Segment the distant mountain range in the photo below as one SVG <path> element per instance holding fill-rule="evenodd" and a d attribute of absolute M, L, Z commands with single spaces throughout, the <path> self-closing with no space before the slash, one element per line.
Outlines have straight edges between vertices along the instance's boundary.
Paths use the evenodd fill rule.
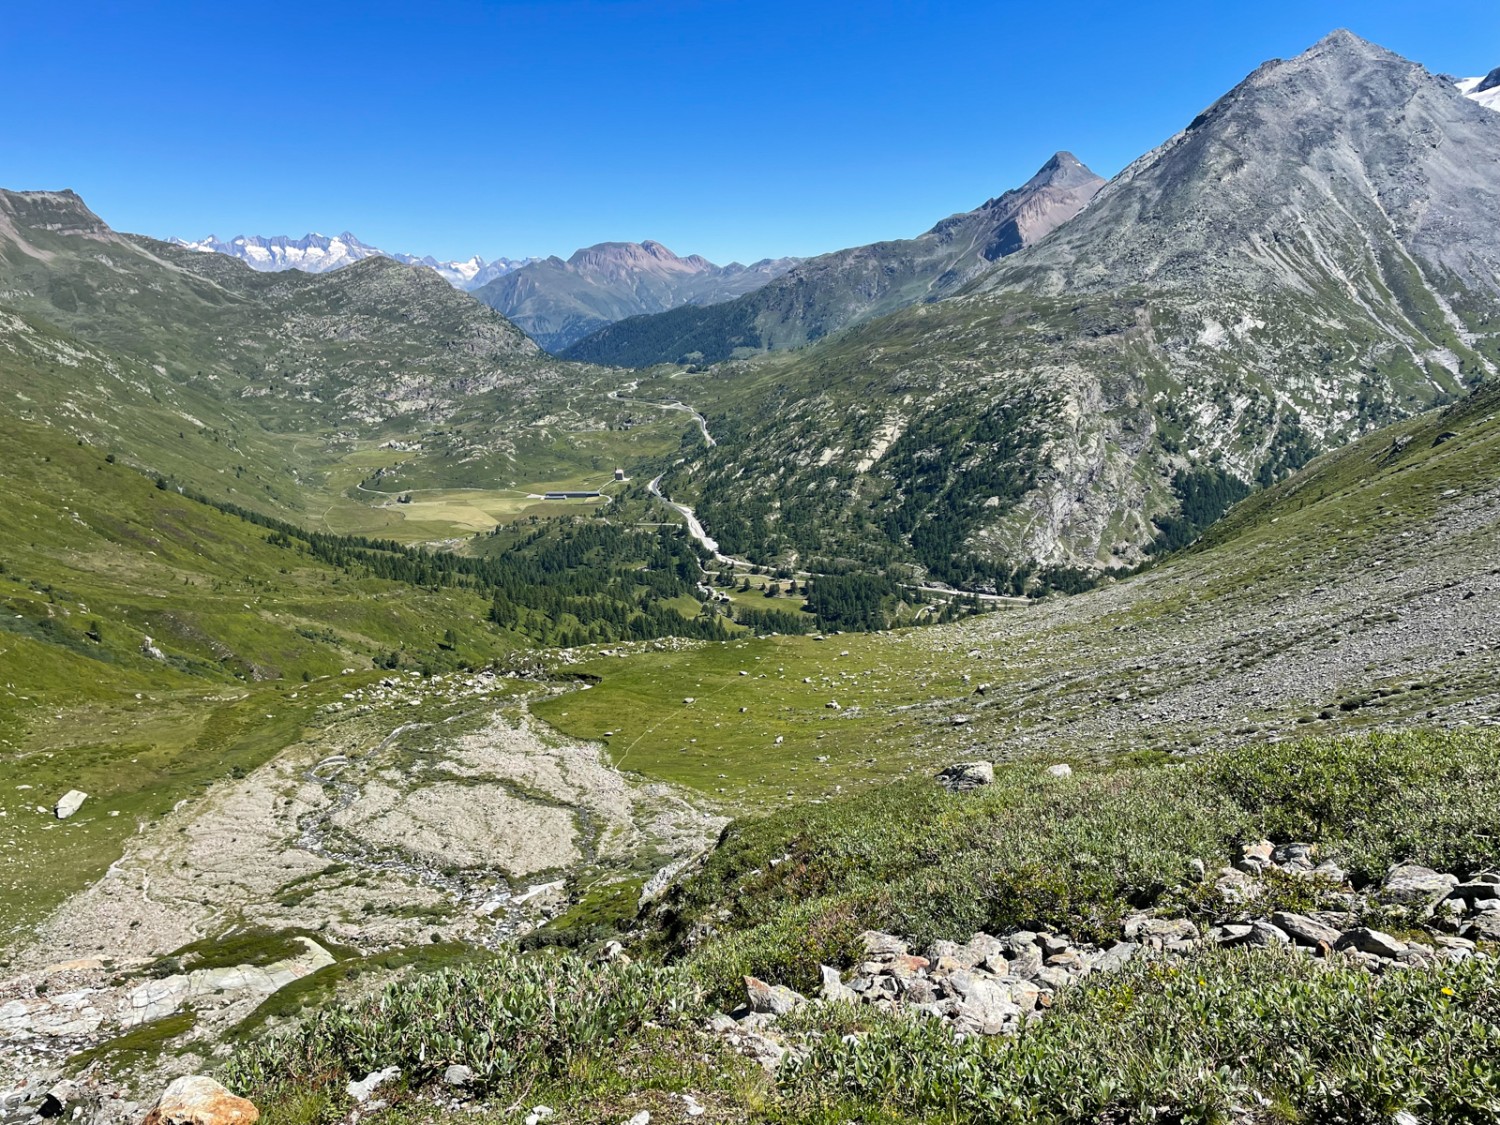
<path fill-rule="evenodd" d="M 336 236 L 309 233 L 299 240 L 284 236 L 269 237 L 241 235 L 225 242 L 212 235 L 196 242 L 171 237 L 168 242 L 191 250 L 223 254 L 240 259 L 258 271 L 273 272 L 294 269 L 310 273 L 326 273 L 370 257 L 386 257 L 405 264 L 431 268 L 457 289 L 472 290 L 536 260 L 499 258 L 487 263 L 478 255 L 462 261 L 440 261 L 432 257 L 389 252 L 364 243 L 348 231 Z"/>
<path fill-rule="evenodd" d="M 599 329 L 628 317 L 665 312 L 679 307 L 713 305 L 755 291 L 801 263 L 799 258 L 764 259 L 747 266 L 732 262 L 721 267 L 698 255 L 680 257 L 656 241 L 606 242 L 579 250 L 566 260 L 555 257 L 529 263 L 483 286 L 473 287 L 475 297 L 504 314 L 547 350 L 557 353 Z"/>
<path fill-rule="evenodd" d="M 645 366 L 662 362 L 712 362 L 759 352 L 797 347 L 849 326 L 916 303 L 946 297 L 1006 256 L 1037 241 L 1082 210 L 1105 182 L 1069 152 L 1058 152 L 1024 185 L 990 200 L 973 210 L 948 217 L 915 239 L 887 241 L 821 255 L 796 265 L 771 283 L 733 301 L 633 318 L 600 330 L 566 351 L 567 358 L 621 366 Z M 514 286 L 526 270 L 496 284 Z"/>

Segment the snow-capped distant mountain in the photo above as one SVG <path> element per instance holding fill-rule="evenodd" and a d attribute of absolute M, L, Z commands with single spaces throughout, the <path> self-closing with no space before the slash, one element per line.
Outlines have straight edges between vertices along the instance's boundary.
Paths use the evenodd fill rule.
<path fill-rule="evenodd" d="M 1461 93 L 1489 109 L 1500 112 L 1500 66 L 1483 77 L 1463 79 L 1456 84 Z"/>
<path fill-rule="evenodd" d="M 267 237 L 242 235 L 225 242 L 212 235 L 197 241 L 169 238 L 172 243 L 195 251 L 218 253 L 239 258 L 256 270 L 270 272 L 294 269 L 312 273 L 326 273 L 372 256 L 388 257 L 403 263 L 431 268 L 457 289 L 470 290 L 536 260 L 499 258 L 487 263 L 477 255 L 465 261 L 440 261 L 432 257 L 388 252 L 363 243 L 350 232 L 331 237 L 313 232 L 297 240 L 284 236 Z"/>

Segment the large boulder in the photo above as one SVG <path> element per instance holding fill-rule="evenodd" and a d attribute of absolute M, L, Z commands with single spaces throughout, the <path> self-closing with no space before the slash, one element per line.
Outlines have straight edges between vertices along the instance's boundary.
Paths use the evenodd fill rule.
<path fill-rule="evenodd" d="M 68 818 L 75 814 L 81 807 L 88 795 L 81 791 L 75 789 L 69 791 L 57 801 L 54 810 L 55 815 L 59 820 Z"/>
<path fill-rule="evenodd" d="M 963 792 L 972 790 L 994 783 L 994 766 L 991 762 L 977 761 L 950 765 L 936 775 L 937 782 L 951 792 Z"/>
<path fill-rule="evenodd" d="M 169 1085 L 144 1119 L 143 1125 L 253 1125 L 261 1114 L 253 1103 L 232 1093 L 212 1078 L 194 1075 L 178 1078 Z"/>
<path fill-rule="evenodd" d="M 1387 903 L 1399 904 L 1419 909 L 1430 909 L 1448 896 L 1459 882 L 1456 876 L 1417 865 L 1400 865 L 1390 871 L 1380 891 L 1380 898 Z"/>
<path fill-rule="evenodd" d="M 749 1006 L 752 1012 L 776 1016 L 784 1015 L 806 1002 L 806 998 L 799 993 L 783 985 L 771 985 L 752 976 L 746 976 L 744 980 Z"/>

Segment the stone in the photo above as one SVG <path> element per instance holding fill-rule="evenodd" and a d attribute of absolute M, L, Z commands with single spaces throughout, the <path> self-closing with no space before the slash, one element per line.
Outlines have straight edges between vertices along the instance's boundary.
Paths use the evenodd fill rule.
<path fill-rule="evenodd" d="M 1479 914 L 1466 925 L 1461 935 L 1473 941 L 1500 942 L 1500 912 L 1487 912 Z"/>
<path fill-rule="evenodd" d="M 903 956 L 909 953 L 909 947 L 907 943 L 896 936 L 876 931 L 864 931 L 858 937 L 868 957 L 882 959 Z"/>
<path fill-rule="evenodd" d="M 445 1084 L 455 1087 L 465 1087 L 471 1084 L 475 1076 L 474 1071 L 466 1065 L 460 1064 L 452 1064 L 444 1070 L 443 1080 Z"/>
<path fill-rule="evenodd" d="M 938 994 L 934 983 L 926 977 L 916 976 L 899 982 L 900 993 L 904 1001 L 911 1004 L 928 1004 L 937 1000 Z"/>
<path fill-rule="evenodd" d="M 1450 891 L 1450 898 L 1460 899 L 1467 903 L 1472 903 L 1500 898 L 1500 883 L 1476 880 L 1457 884 Z"/>
<path fill-rule="evenodd" d="M 1058 763 L 1047 768 L 1046 773 L 1053 778 L 1063 779 L 1071 777 L 1073 772 L 1071 767 L 1067 764 L 1063 763 Z"/>
<path fill-rule="evenodd" d="M 1038 984 L 1054 992 L 1063 988 L 1072 983 L 1073 978 L 1065 969 L 1054 967 L 1044 967 L 1035 974 L 1035 979 Z"/>
<path fill-rule="evenodd" d="M 87 793 L 74 789 L 69 791 L 58 800 L 54 808 L 54 813 L 57 819 L 61 820 L 69 818 L 77 812 L 87 798 Z"/>
<path fill-rule="evenodd" d="M 1405 944 L 1385 933 L 1366 927 L 1359 927 L 1345 932 L 1334 946 L 1338 949 L 1353 949 L 1359 952 L 1387 958 L 1395 958 L 1406 948 Z"/>
<path fill-rule="evenodd" d="M 1219 945 L 1231 946 L 1246 942 L 1251 936 L 1253 932 L 1253 926 L 1246 924 L 1229 923 L 1214 928 L 1209 935 Z"/>
<path fill-rule="evenodd" d="M 151 636 L 145 635 L 139 650 L 141 654 L 152 660 L 161 661 L 165 661 L 167 658 L 163 650 L 156 646 Z"/>
<path fill-rule="evenodd" d="M 1289 944 L 1291 939 L 1287 933 L 1272 923 L 1258 920 L 1252 923 L 1251 932 L 1248 938 L 1248 944 L 1252 946 L 1272 946 Z"/>
<path fill-rule="evenodd" d="M 1045 959 L 1064 953 L 1070 949 L 1070 943 L 1064 938 L 1056 935 L 1042 934 L 1037 937 L 1036 943 Z"/>
<path fill-rule="evenodd" d="M 362 1080 L 349 1082 L 345 1088 L 349 1097 L 359 1104 L 366 1104 L 379 1087 L 399 1078 L 401 1072 L 398 1067 L 390 1066 L 381 1070 L 371 1072 Z"/>
<path fill-rule="evenodd" d="M 780 985 L 773 986 L 752 976 L 746 976 L 744 980 L 749 1004 L 752 1012 L 779 1016 L 784 1015 L 806 1002 L 806 998 L 788 987 Z"/>
<path fill-rule="evenodd" d="M 856 998 L 856 994 L 842 981 L 840 973 L 835 969 L 826 965 L 820 965 L 821 981 L 821 999 L 830 1002 L 853 1002 Z"/>
<path fill-rule="evenodd" d="M 926 956 L 933 965 L 937 965 L 945 958 L 959 959 L 963 948 L 958 943 L 947 940 L 936 940 L 926 949 Z"/>
<path fill-rule="evenodd" d="M 969 791 L 994 783 L 994 768 L 991 762 L 977 761 L 950 765 L 936 775 L 937 782 L 950 792 L 962 792 Z"/>
<path fill-rule="evenodd" d="M 524 1119 L 525 1125 L 540 1125 L 554 1116 L 555 1112 L 551 1107 L 544 1105 L 536 1105 Z"/>
<path fill-rule="evenodd" d="M 632 1116 L 624 1125 L 650 1125 L 652 1118 L 650 1112 L 643 1110 Z"/>
<path fill-rule="evenodd" d="M 1020 1009 L 1013 1001 L 1008 990 L 994 980 L 972 979 L 962 998 L 962 1004 L 954 1022 L 955 1031 L 971 1034 L 994 1035 L 1003 1031 L 1007 1025 L 1019 1019 Z"/>
<path fill-rule="evenodd" d="M 1425 910 L 1429 909 L 1447 897 L 1459 881 L 1456 876 L 1415 865 L 1402 865 L 1391 869 L 1380 891 L 1380 897 L 1383 901 Z"/>
<path fill-rule="evenodd" d="M 1036 984 L 1028 980 L 1007 979 L 999 982 L 1008 989 L 1011 1000 L 1023 1012 L 1033 1011 L 1038 1005 L 1041 990 Z"/>
<path fill-rule="evenodd" d="M 990 958 L 996 956 L 1004 957 L 1009 949 L 1007 943 L 998 938 L 983 932 L 976 932 L 961 949 L 959 959 L 967 967 L 972 967 L 983 963 Z"/>
<path fill-rule="evenodd" d="M 1347 872 L 1333 860 L 1325 860 L 1313 869 L 1312 874 L 1337 884 L 1344 884 L 1347 880 Z"/>
<path fill-rule="evenodd" d="M 261 1116 L 256 1106 L 246 1099 L 237 1096 L 212 1078 L 199 1075 L 179 1077 L 167 1087 L 144 1119 L 143 1125 L 252 1125 Z"/>
<path fill-rule="evenodd" d="M 1242 846 L 1242 859 L 1257 861 L 1264 864 L 1272 861 L 1275 851 L 1275 846 L 1270 840 L 1263 840 L 1253 843 Z"/>
<path fill-rule="evenodd" d="M 1342 935 L 1338 929 L 1304 915 L 1282 911 L 1273 913 L 1272 922 L 1299 944 L 1314 947 L 1325 943 L 1330 946 L 1336 945 Z"/>
<path fill-rule="evenodd" d="M 1122 968 L 1127 964 L 1138 954 L 1141 947 L 1138 943 L 1127 941 L 1121 941 L 1111 946 L 1105 950 L 1095 959 L 1094 966 L 1095 971 L 1104 972 L 1113 971 Z"/>
<path fill-rule="evenodd" d="M 1143 915 L 1135 915 L 1126 919 L 1123 929 L 1125 937 L 1130 940 L 1155 939 L 1164 944 L 1171 942 L 1192 941 L 1199 936 L 1197 926 L 1189 919 L 1171 919 L 1153 918 Z"/>
<path fill-rule="evenodd" d="M 1288 843 L 1275 848 L 1272 854 L 1272 860 L 1278 864 L 1286 864 L 1296 862 L 1309 862 L 1316 853 L 1316 845 L 1307 843 Z"/>
<path fill-rule="evenodd" d="M 896 977 L 906 979 L 922 973 L 931 965 L 926 958 L 914 955 L 908 954 L 891 958 L 887 965 L 886 971 Z"/>

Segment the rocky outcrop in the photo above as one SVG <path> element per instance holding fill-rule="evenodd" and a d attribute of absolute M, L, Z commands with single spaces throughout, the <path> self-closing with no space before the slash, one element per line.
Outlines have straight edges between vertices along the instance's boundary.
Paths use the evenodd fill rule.
<path fill-rule="evenodd" d="M 965 792 L 992 784 L 994 780 L 994 767 L 992 763 L 984 761 L 976 761 L 948 766 L 936 775 L 936 779 L 941 786 L 951 792 Z"/>
<path fill-rule="evenodd" d="M 1380 885 L 1357 893 L 1334 863 L 1313 863 L 1316 849 L 1310 844 L 1258 841 L 1243 845 L 1240 860 L 1210 876 L 1201 862 L 1194 865 L 1218 902 L 1218 917 L 1203 923 L 1169 913 L 1137 912 L 1124 918 L 1117 938 L 1101 945 L 1078 940 L 1064 933 L 1022 930 L 999 935 L 977 932 L 965 942 L 937 941 L 918 954 L 898 935 L 869 930 L 858 937 L 863 956 L 847 973 L 822 965 L 820 995 L 812 1001 L 785 987 L 746 978 L 748 1002 L 738 1021 L 719 1018 L 713 1029 L 730 1036 L 735 1046 L 774 1069 L 791 1049 L 777 1038 L 775 1019 L 806 1003 L 852 1003 L 942 1020 L 959 1036 L 1008 1034 L 1045 1015 L 1059 991 L 1093 974 L 1115 972 L 1139 957 L 1179 960 L 1207 947 L 1240 947 L 1351 962 L 1377 973 L 1489 955 L 1479 944 L 1500 936 L 1500 872 L 1482 872 L 1469 882 L 1425 868 L 1398 864 Z M 1299 878 L 1343 908 L 1299 913 L 1283 910 L 1260 915 L 1252 905 L 1268 893 L 1264 880 L 1273 876 Z M 1401 898 L 1429 927 L 1428 940 L 1402 940 L 1363 921 L 1371 909 L 1386 911 Z"/>

